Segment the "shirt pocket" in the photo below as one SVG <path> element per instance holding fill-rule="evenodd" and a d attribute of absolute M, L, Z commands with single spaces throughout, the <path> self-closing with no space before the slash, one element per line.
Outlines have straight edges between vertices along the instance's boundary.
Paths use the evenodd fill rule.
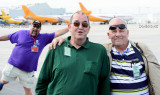
<path fill-rule="evenodd" d="M 97 63 L 92 61 L 86 61 L 85 64 L 84 72 L 86 75 L 93 76 L 97 76 L 97 70 L 98 72 L 97 67 Z"/>

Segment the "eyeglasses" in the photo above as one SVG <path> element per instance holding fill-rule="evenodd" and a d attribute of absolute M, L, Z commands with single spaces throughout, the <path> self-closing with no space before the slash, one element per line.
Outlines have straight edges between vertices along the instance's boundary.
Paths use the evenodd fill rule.
<path fill-rule="evenodd" d="M 70 23 L 72 24 L 76 27 L 79 27 L 80 23 L 79 21 L 75 21 L 74 23 Z M 81 23 L 84 28 L 88 27 L 90 25 L 86 22 L 83 22 Z"/>
<path fill-rule="evenodd" d="M 33 27 L 36 27 L 38 30 L 41 26 L 37 24 L 33 24 Z"/>
<path fill-rule="evenodd" d="M 125 29 L 126 27 L 126 25 L 124 24 L 120 24 L 118 25 L 111 25 L 109 28 L 109 30 L 116 30 L 117 26 L 119 29 Z"/>

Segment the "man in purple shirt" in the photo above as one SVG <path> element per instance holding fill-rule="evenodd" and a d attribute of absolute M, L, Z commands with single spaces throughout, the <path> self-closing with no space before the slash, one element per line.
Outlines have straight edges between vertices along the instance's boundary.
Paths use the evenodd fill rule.
<path fill-rule="evenodd" d="M 38 60 L 41 53 L 44 47 L 48 44 L 52 42 L 53 38 L 60 36 L 68 32 L 68 28 L 63 29 L 52 33 L 46 33 L 40 34 L 41 26 L 41 22 L 37 21 L 34 21 L 32 25 L 30 30 L 21 30 L 14 33 L 8 35 L 0 36 L 0 41 L 3 41 L 10 40 L 11 43 L 16 43 L 16 44 L 8 61 L 8 63 L 4 69 L 2 73 L 2 77 L 0 81 L 0 90 L 2 89 L 4 84 L 6 84 L 10 81 L 15 80 L 18 78 L 20 84 L 21 83 L 23 86 L 25 91 L 25 95 L 32 95 L 31 90 L 34 80 L 34 71 L 36 71 L 37 70 Z"/>

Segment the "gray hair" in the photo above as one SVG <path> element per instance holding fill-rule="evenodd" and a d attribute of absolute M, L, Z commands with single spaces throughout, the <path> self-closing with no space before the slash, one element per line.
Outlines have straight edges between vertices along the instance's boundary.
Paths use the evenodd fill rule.
<path fill-rule="evenodd" d="M 89 18 L 84 12 L 78 12 L 80 11 L 76 12 L 71 16 L 70 21 L 70 25 L 72 23 L 73 17 L 75 14 L 81 14 L 86 16 L 88 21 L 89 26 L 90 25 Z"/>

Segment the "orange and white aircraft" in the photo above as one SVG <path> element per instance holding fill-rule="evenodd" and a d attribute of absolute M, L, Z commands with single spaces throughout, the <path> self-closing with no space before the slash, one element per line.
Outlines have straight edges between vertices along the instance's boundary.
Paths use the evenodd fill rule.
<path fill-rule="evenodd" d="M 94 16 L 90 15 L 91 13 L 91 11 L 87 10 L 81 2 L 79 2 L 79 3 L 81 10 L 80 11 L 85 13 L 85 14 L 89 16 L 89 20 L 92 21 L 96 21 L 105 22 L 100 24 L 108 23 L 111 19 L 116 17 L 117 18 L 118 18 L 125 20 L 128 24 L 129 21 L 133 20 L 133 17 L 131 15 L 117 14 L 109 14 L 111 15 L 107 14 L 94 14 Z M 94 17 L 95 16 L 97 17 Z"/>
<path fill-rule="evenodd" d="M 38 20 L 43 23 L 49 22 L 50 23 L 55 24 L 59 23 L 60 24 L 64 22 L 66 23 L 70 23 L 68 22 L 70 21 L 59 18 L 59 19 L 49 17 L 39 16 L 35 15 L 31 10 L 24 5 L 22 5 L 23 10 L 25 15 L 24 18 L 32 20 Z"/>
<path fill-rule="evenodd" d="M 92 12 L 86 9 L 82 3 L 80 1 L 79 4 L 81 9 L 80 12 L 84 12 L 87 16 L 88 15 L 90 21 L 97 22 L 103 22 L 104 24 L 109 22 L 107 21 L 109 20 L 105 19 L 96 17 L 91 15 Z"/>

